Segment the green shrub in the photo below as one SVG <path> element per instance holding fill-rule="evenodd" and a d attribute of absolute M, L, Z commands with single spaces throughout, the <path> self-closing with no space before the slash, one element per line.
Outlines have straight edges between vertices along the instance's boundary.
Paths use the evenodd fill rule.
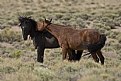
<path fill-rule="evenodd" d="M 22 55 L 22 51 L 18 50 L 13 51 L 10 55 L 10 57 L 14 58 L 18 58 Z"/>
<path fill-rule="evenodd" d="M 35 74 L 39 77 L 40 77 L 40 81 L 53 81 L 52 78 L 53 80 L 55 76 L 56 77 L 55 73 L 50 70 L 47 68 L 39 67 L 35 67 L 34 70 Z"/>
<path fill-rule="evenodd" d="M 5 73 L 9 73 L 17 71 L 12 67 L 8 66 L 7 66 L 5 67 L 0 67 L 0 72 Z"/>
<path fill-rule="evenodd" d="M 110 32 L 108 36 L 109 38 L 116 39 L 118 34 L 119 34 L 119 32 L 111 31 Z"/>
<path fill-rule="evenodd" d="M 21 33 L 16 31 L 14 31 L 9 28 L 7 28 L 3 29 L 0 33 L 0 41 L 3 42 L 9 42 L 9 43 L 17 41 L 18 42 L 20 42 L 22 39 Z"/>
<path fill-rule="evenodd" d="M 116 38 L 120 44 L 121 42 L 121 33 L 119 32 L 116 36 Z"/>

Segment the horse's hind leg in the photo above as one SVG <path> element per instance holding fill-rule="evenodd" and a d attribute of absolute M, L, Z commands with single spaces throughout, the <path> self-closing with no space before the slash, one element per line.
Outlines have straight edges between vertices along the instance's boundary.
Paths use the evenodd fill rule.
<path fill-rule="evenodd" d="M 98 63 L 99 62 L 99 58 L 97 57 L 96 53 L 91 53 L 92 57 L 93 57 L 94 61 Z"/>
<path fill-rule="evenodd" d="M 77 54 L 75 50 L 69 49 L 68 51 L 69 59 L 67 60 L 72 61 L 79 61 L 82 55 L 83 50 L 77 50 Z"/>
<path fill-rule="evenodd" d="M 75 60 L 78 60 L 78 62 L 81 58 L 83 51 L 84 50 L 77 50 L 77 52 Z"/>
<path fill-rule="evenodd" d="M 68 49 L 67 49 L 63 47 L 62 48 L 62 58 L 64 61 L 67 57 Z"/>
<path fill-rule="evenodd" d="M 101 50 L 99 50 L 98 49 L 97 54 L 100 60 L 102 65 L 104 65 L 104 59 L 105 59 L 103 55 L 102 54 Z"/>
<path fill-rule="evenodd" d="M 68 56 L 70 57 L 66 58 L 70 61 L 74 61 L 75 59 L 75 50 L 69 49 L 68 50 Z"/>

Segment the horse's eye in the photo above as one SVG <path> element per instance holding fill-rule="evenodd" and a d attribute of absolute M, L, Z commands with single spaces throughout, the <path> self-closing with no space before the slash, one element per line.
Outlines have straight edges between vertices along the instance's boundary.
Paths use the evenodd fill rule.
<path fill-rule="evenodd" d="M 21 24 L 21 23 L 19 23 L 18 25 L 20 28 Z"/>

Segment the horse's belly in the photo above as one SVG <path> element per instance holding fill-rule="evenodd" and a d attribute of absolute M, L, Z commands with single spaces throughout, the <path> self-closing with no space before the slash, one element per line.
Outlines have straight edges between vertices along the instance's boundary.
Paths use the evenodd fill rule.
<path fill-rule="evenodd" d="M 69 47 L 75 50 L 86 50 L 87 48 L 87 46 L 85 45 L 80 44 L 80 45 L 75 46 L 77 45 L 75 45 Z"/>
<path fill-rule="evenodd" d="M 79 40 L 80 39 L 73 39 L 73 41 L 69 41 L 68 44 L 70 49 L 71 48 L 77 50 L 86 50 L 87 48 L 87 43 L 84 42 Z"/>
<path fill-rule="evenodd" d="M 75 49 L 82 50 L 86 50 L 87 48 L 87 46 L 85 45 L 80 45 Z"/>

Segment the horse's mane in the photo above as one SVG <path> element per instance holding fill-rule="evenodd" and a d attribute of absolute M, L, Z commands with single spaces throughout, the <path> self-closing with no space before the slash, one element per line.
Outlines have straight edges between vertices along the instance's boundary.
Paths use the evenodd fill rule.
<path fill-rule="evenodd" d="M 33 19 L 30 17 L 24 16 L 20 16 L 19 19 L 20 22 L 25 22 L 26 21 L 30 23 L 32 25 L 30 26 L 36 27 L 37 26 L 37 22 Z"/>
<path fill-rule="evenodd" d="M 35 27 L 37 26 L 37 23 L 34 19 L 30 18 L 25 18 L 29 21 L 30 21 L 32 26 Z"/>

